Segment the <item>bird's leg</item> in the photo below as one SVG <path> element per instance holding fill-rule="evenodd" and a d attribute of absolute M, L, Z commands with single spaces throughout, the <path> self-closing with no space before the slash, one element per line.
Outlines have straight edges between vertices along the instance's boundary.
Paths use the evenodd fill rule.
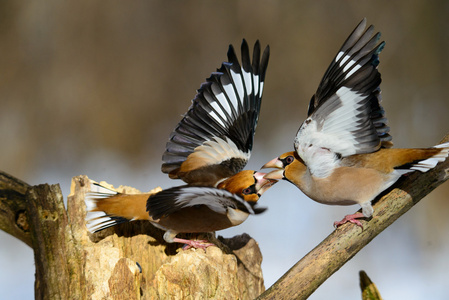
<path fill-rule="evenodd" d="M 340 221 L 338 221 L 334 222 L 334 227 L 338 228 L 340 226 L 348 222 L 355 224 L 363 229 L 363 227 L 362 223 L 358 220 L 356 219 L 365 217 L 366 216 L 362 213 L 358 212 L 358 213 L 347 215 Z"/>
<path fill-rule="evenodd" d="M 194 248 L 206 249 L 207 247 L 215 245 L 206 240 L 191 240 L 176 238 L 175 239 L 174 237 L 173 242 L 184 243 L 183 250 L 187 250 L 193 247 Z"/>

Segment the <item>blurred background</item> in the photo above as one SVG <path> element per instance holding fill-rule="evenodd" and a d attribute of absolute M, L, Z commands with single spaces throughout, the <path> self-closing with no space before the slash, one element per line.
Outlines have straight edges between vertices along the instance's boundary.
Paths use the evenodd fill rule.
<path fill-rule="evenodd" d="M 242 37 L 252 44 L 258 39 L 272 48 L 265 88 L 263 103 L 252 157 L 247 169 L 259 169 L 265 162 L 292 148 L 293 138 L 306 113 L 308 103 L 326 69 L 345 39 L 364 16 L 380 31 L 387 44 L 381 55 L 382 91 L 383 101 L 396 147 L 422 147 L 435 145 L 449 130 L 449 101 L 446 96 L 449 80 L 449 1 L 332 1 L 70 1 L 47 0 L 30 2 L 4 1 L 0 2 L 0 169 L 33 185 L 43 183 L 60 184 L 65 197 L 69 194 L 71 177 L 84 174 L 97 181 L 104 180 L 116 186 L 127 185 L 146 191 L 158 186 L 166 188 L 183 183 L 171 180 L 160 172 L 161 158 L 168 137 L 185 112 L 201 83 L 225 60 L 228 44 L 240 45 Z M 449 184 L 445 183 L 374 240 L 319 288 L 309 299 L 359 299 L 358 270 L 365 270 L 386 299 L 442 299 L 447 297 L 449 261 L 449 220 L 446 215 L 449 208 Z M 264 259 L 262 267 L 267 288 L 333 230 L 332 223 L 360 207 L 331 207 L 312 202 L 290 183 L 282 182 L 262 196 L 261 205 L 270 207 L 263 215 L 252 217 L 240 226 L 218 233 L 226 238 L 246 231 L 259 242 Z M 0 290 L 4 299 L 33 299 L 34 265 L 32 249 L 0 230 Z"/>

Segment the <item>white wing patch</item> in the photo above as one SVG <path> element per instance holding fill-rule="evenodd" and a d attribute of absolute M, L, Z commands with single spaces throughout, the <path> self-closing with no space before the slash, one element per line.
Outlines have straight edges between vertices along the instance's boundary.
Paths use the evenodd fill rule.
<path fill-rule="evenodd" d="M 343 54 L 344 54 L 343 52 L 339 52 L 336 57 L 335 61 L 338 62 Z M 339 65 L 341 66 L 346 61 L 348 57 L 344 57 L 346 58 L 341 62 L 340 63 Z"/>
<path fill-rule="evenodd" d="M 343 68 L 343 72 L 346 72 L 349 68 L 353 67 L 351 71 L 347 74 L 346 73 L 345 79 L 349 78 L 349 77 L 361 67 L 361 65 L 358 65 L 354 66 L 355 63 L 356 65 L 356 61 L 352 60 L 351 61 L 347 63 L 345 67 Z M 347 55 L 339 62 L 339 66 L 342 67 L 349 58 L 350 60 L 350 57 L 351 56 Z M 344 53 L 343 52 L 339 52 L 336 58 L 336 62 L 338 62 Z"/>
<path fill-rule="evenodd" d="M 258 95 L 259 89 L 259 76 L 257 75 L 253 75 L 254 89 L 254 95 Z M 264 83 L 260 83 L 261 86 Z M 261 96 L 260 94 L 259 97 Z"/>
<path fill-rule="evenodd" d="M 252 74 L 248 72 L 247 71 L 246 73 L 242 67 L 242 72 L 245 84 L 247 95 L 251 95 L 252 91 L 252 87 L 251 76 Z M 241 99 L 243 99 L 242 97 Z"/>
<path fill-rule="evenodd" d="M 236 73 L 231 70 L 231 72 L 230 72 L 234 82 L 235 87 L 238 93 L 238 97 L 231 97 L 233 101 L 237 104 L 237 101 L 240 99 L 242 101 L 244 94 L 244 88 L 242 80 L 242 76 L 241 78 L 240 74 Z M 228 95 L 230 95 L 229 92 Z M 236 108 L 238 107 L 237 105 Z M 232 86 L 231 84 L 230 86 Z M 226 86 L 225 87 L 226 89 Z"/>
<path fill-rule="evenodd" d="M 359 94 L 346 87 L 341 87 L 336 93 L 342 102 L 342 106 L 330 113 L 324 122 L 323 127 L 321 131 L 325 134 L 330 137 L 329 145 L 325 146 L 333 151 L 341 154 L 344 156 L 348 156 L 356 153 L 356 140 L 351 131 L 357 129 L 359 119 L 356 115 L 361 112 L 357 110 L 362 107 L 365 96 Z"/>
<path fill-rule="evenodd" d="M 225 125 L 221 119 L 214 111 L 210 111 L 212 112 L 209 112 L 210 116 L 224 127 Z M 219 110 L 220 115 L 223 116 L 222 111 Z"/>
<path fill-rule="evenodd" d="M 335 146 L 336 149 L 341 148 L 345 149 L 339 151 L 349 151 L 348 155 L 355 154 L 355 149 L 346 149 L 349 146 L 351 146 L 355 143 L 355 139 L 351 132 L 352 131 L 357 128 L 359 119 L 356 115 L 360 113 L 359 109 L 364 105 L 363 101 L 366 97 L 346 87 L 342 87 L 337 90 L 336 94 L 342 102 L 342 106 L 330 113 L 325 120 L 321 131 L 327 134 L 337 135 L 338 140 L 336 146 L 332 145 L 326 148 L 334 149 Z M 350 143 L 344 147 L 338 146 L 342 139 L 346 141 Z"/>
<path fill-rule="evenodd" d="M 253 89 L 252 78 L 253 78 L 255 83 L 259 83 L 259 75 L 253 75 L 249 72 L 247 72 L 242 68 L 243 82 L 241 74 L 236 73 L 231 70 L 231 75 L 234 83 L 235 91 L 232 84 L 223 85 L 223 89 L 230 100 L 232 106 L 236 113 L 239 112 L 239 101 L 243 102 L 244 97 L 244 91 L 246 87 L 246 93 L 248 96 L 252 94 Z M 209 111 L 210 116 L 224 127 L 226 127 L 223 121 L 229 119 L 224 112 L 223 109 L 227 112 L 228 116 L 232 116 L 232 110 L 228 100 L 222 91 L 219 93 L 214 93 L 216 98 L 220 103 L 223 107 L 222 109 L 216 101 L 209 99 L 208 100 L 213 109 L 210 113 Z M 256 84 L 254 88 L 256 96 L 260 86 Z M 242 85 L 244 80 L 245 85 Z M 243 108 L 243 103 L 240 104 Z"/>
<path fill-rule="evenodd" d="M 233 88 L 232 84 L 227 84 L 229 85 L 223 85 L 223 90 L 224 88 L 225 92 L 229 98 L 233 107 L 234 107 L 235 111 L 238 112 L 238 99 L 235 94 L 234 88 Z M 227 102 L 227 99 L 223 99 L 225 100 L 220 100 L 220 103 L 225 102 L 223 101 Z"/>
<path fill-rule="evenodd" d="M 355 154 L 357 149 L 357 142 L 352 132 L 357 128 L 359 119 L 357 115 L 363 105 L 364 96 L 346 87 L 341 87 L 336 93 L 342 103 L 342 105 L 327 115 L 322 124 L 318 124 L 317 120 L 313 119 L 313 115 L 304 122 L 299 131 L 295 139 L 295 148 L 300 156 L 307 165 L 314 176 L 321 177 L 326 177 L 330 175 L 335 167 L 339 164 L 337 153 L 345 157 Z"/>
<path fill-rule="evenodd" d="M 198 205 L 206 205 L 212 210 L 218 213 L 222 214 L 226 214 L 228 211 L 228 207 L 234 202 L 238 202 L 243 204 L 247 209 L 249 213 L 254 214 L 254 212 L 250 205 L 245 201 L 236 195 L 225 190 L 203 187 L 190 187 L 183 190 L 183 193 L 178 195 L 176 202 L 178 204 L 182 207 L 188 207 Z"/>
<path fill-rule="evenodd" d="M 240 158 L 248 161 L 250 156 L 250 151 L 246 153 L 238 149 L 236 145 L 233 141 L 226 137 L 226 141 L 218 137 L 213 137 L 213 140 L 207 141 L 202 145 L 194 149 L 194 153 L 190 154 L 201 158 L 204 165 L 209 165 L 221 163 L 222 161 L 227 160 L 231 158 Z"/>
<path fill-rule="evenodd" d="M 321 126 L 311 117 L 306 120 L 301 127 L 295 139 L 295 147 L 298 153 L 311 170 L 312 174 L 319 177 L 327 177 L 332 171 L 332 169 L 338 166 L 337 152 L 343 156 L 347 156 L 355 154 L 357 149 L 356 147 L 357 143 L 355 138 L 351 131 L 357 129 L 359 119 L 356 115 L 361 112 L 357 110 L 363 105 L 364 96 L 353 91 L 346 87 L 341 87 L 336 93 L 342 103 L 342 105 L 330 113 L 325 119 Z"/>
<path fill-rule="evenodd" d="M 214 119 L 224 127 L 225 127 L 225 125 L 222 120 L 227 120 L 227 116 L 223 110 L 224 109 L 228 114 L 229 115 L 231 115 L 231 109 L 226 100 L 222 92 L 221 94 L 216 95 L 223 107 L 224 108 L 222 109 L 217 102 L 214 101 L 210 103 L 212 107 L 215 111 L 211 111 L 210 114 L 212 117 Z M 216 111 L 220 116 L 219 118 L 216 113 Z"/>
<path fill-rule="evenodd" d="M 216 95 L 216 97 L 225 110 L 228 114 L 229 116 L 232 115 L 232 111 L 226 98 L 223 93 L 219 93 L 221 94 Z M 226 116 L 220 111 L 222 110 L 220 106 L 219 108 L 218 102 L 217 104 L 215 101 L 211 103 L 214 108 L 218 111 L 222 113 L 222 115 L 226 120 Z"/>

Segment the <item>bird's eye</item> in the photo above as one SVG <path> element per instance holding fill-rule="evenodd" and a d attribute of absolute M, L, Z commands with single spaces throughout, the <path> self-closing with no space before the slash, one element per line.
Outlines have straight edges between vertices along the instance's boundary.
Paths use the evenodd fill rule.
<path fill-rule="evenodd" d="M 294 157 L 292 156 L 288 156 L 285 158 L 285 162 L 288 164 L 290 164 L 294 161 Z"/>
<path fill-rule="evenodd" d="M 252 189 L 250 188 L 246 188 L 241 192 L 245 195 L 248 195 L 252 193 Z"/>

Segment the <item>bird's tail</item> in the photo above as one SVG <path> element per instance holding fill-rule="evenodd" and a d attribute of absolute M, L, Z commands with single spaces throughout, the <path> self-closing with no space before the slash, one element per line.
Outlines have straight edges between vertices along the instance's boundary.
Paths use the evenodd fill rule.
<path fill-rule="evenodd" d="M 415 170 L 417 170 L 421 172 L 426 172 L 431 169 L 435 167 L 439 162 L 441 162 L 445 161 L 449 154 L 449 143 L 445 143 L 437 145 L 429 149 L 438 149 L 439 151 L 434 154 L 430 157 L 424 160 L 422 160 L 412 165 L 410 169 Z"/>
<path fill-rule="evenodd" d="M 91 182 L 91 191 L 87 193 L 85 198 L 86 210 L 86 226 L 89 231 L 93 233 L 118 224 L 138 220 L 151 220 L 151 219 L 146 211 L 146 202 L 150 194 L 128 194 L 120 193 L 95 182 Z"/>
<path fill-rule="evenodd" d="M 444 143 L 435 146 L 431 148 L 419 149 L 397 149 L 398 151 L 402 151 L 401 160 L 401 164 L 394 168 L 402 174 L 405 174 L 416 170 L 422 172 L 426 172 L 433 168 L 440 162 L 445 161 L 449 154 L 449 143 Z"/>

